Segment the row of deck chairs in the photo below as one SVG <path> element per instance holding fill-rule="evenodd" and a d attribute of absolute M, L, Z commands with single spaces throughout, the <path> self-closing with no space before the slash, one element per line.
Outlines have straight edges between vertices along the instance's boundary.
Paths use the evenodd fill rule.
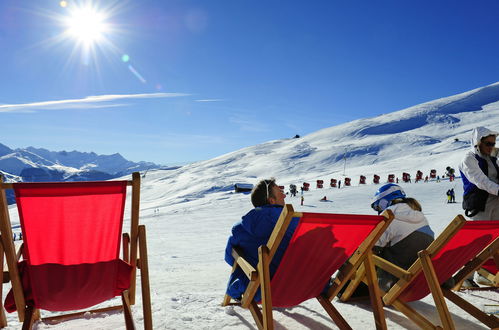
<path fill-rule="evenodd" d="M 136 329 L 132 316 L 131 305 L 135 304 L 136 290 L 136 277 L 139 269 L 140 275 L 144 329 L 149 330 L 153 328 L 152 321 L 145 226 L 139 225 L 140 177 L 138 172 L 132 174 L 132 180 L 118 181 L 42 183 L 5 183 L 0 180 L 0 265 L 4 283 L 11 282 L 12 288 L 5 301 L 5 309 L 10 312 L 17 310 L 19 321 L 23 323 L 23 329 L 31 329 L 34 321 L 38 319 L 52 322 L 74 317 L 80 317 L 92 307 L 115 297 L 121 297 L 121 305 L 93 309 L 89 312 L 108 312 L 114 310 L 123 310 L 126 329 Z M 17 250 L 12 237 L 12 227 L 5 193 L 7 189 L 14 189 L 24 243 Z M 127 189 L 131 185 L 130 212 L 130 233 L 122 235 Z M 40 310 L 56 312 L 73 312 L 42 319 Z M 0 327 L 7 326 L 4 306 L 0 304 Z M 4 270 L 4 256 L 8 268 Z M 0 286 L 0 299 L 2 294 Z"/>
<path fill-rule="evenodd" d="M 450 290 L 440 286 L 455 274 L 456 290 L 470 274 L 497 255 L 499 248 L 499 221 L 467 221 L 460 215 L 455 218 L 427 249 L 419 252 L 419 257 L 407 271 L 372 254 L 372 247 L 393 219 L 393 215 L 389 209 L 380 216 L 347 215 L 294 212 L 292 205 L 286 205 L 267 244 L 259 248 L 259 261 L 256 269 L 246 261 L 241 251 L 233 249 L 232 253 L 235 260 L 232 271 L 241 268 L 250 281 L 241 299 L 236 301 L 226 294 L 222 306 L 237 305 L 249 309 L 259 329 L 273 329 L 272 307 L 288 307 L 295 306 L 311 298 L 316 298 L 337 326 L 341 329 L 351 329 L 348 323 L 331 302 L 344 287 L 341 299 L 346 302 L 360 282 L 367 283 L 376 329 L 386 329 L 383 305 L 393 306 L 419 327 L 425 329 L 454 329 L 454 324 L 446 304 L 445 297 L 491 329 L 499 327 L 499 321 L 495 316 L 486 314 Z M 292 218 L 300 218 L 298 225 L 274 276 L 270 278 L 269 265 Z M 406 303 L 424 298 L 432 294 L 440 319 L 440 324 L 434 324 Z M 383 292 L 378 288 L 375 265 L 395 275 L 400 280 L 387 292 Z M 255 294 L 261 289 L 261 303 L 254 300 Z M 494 264 L 490 273 L 491 278 L 495 279 Z"/>

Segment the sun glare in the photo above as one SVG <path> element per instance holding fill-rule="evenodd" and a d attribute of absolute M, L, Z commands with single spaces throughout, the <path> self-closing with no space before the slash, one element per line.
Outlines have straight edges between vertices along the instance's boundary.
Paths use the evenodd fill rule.
<path fill-rule="evenodd" d="M 102 40 L 108 29 L 106 22 L 105 14 L 91 7 L 82 7 L 80 8 L 75 8 L 71 11 L 69 16 L 65 21 L 67 27 L 66 34 L 71 37 L 88 46 L 89 46 Z"/>

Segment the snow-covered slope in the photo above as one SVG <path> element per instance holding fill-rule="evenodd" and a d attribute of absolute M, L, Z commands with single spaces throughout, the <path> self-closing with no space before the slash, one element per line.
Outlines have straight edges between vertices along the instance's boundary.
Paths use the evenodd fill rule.
<path fill-rule="evenodd" d="M 298 184 L 307 181 L 312 183 L 312 190 L 304 193 L 305 203 L 301 207 L 299 197 L 285 199 L 298 211 L 373 214 L 369 206 L 374 193 L 379 186 L 371 183 L 373 174 L 378 174 L 384 183 L 389 172 L 401 177 L 401 172 L 409 172 L 414 176 L 417 169 L 427 174 L 434 168 L 442 176 L 447 166 L 456 168 L 469 144 L 468 140 L 472 127 L 483 125 L 495 129 L 499 128 L 499 83 L 462 94 L 440 99 L 393 113 L 373 118 L 363 119 L 321 130 L 301 138 L 277 140 L 246 148 L 212 159 L 169 170 L 149 170 L 141 180 L 141 221 L 147 228 L 154 324 L 155 329 L 254 329 L 255 325 L 249 311 L 231 307 L 220 307 L 230 269 L 223 259 L 225 245 L 232 225 L 252 207 L 248 195 L 233 193 L 233 184 L 240 182 L 255 183 L 260 179 L 275 176 L 281 185 Z M 438 235 L 457 214 L 462 213 L 460 205 L 462 189 L 459 177 L 454 183 L 446 180 L 423 183 L 401 183 L 407 194 L 419 200 L 431 226 Z M 274 315 L 277 329 L 327 329 L 336 327 L 316 301 L 310 300 L 297 307 L 275 310 Z M 39 329 L 124 329 L 122 314 L 107 314 L 103 316 L 90 316 L 54 325 L 38 324 Z M 374 323 L 369 305 L 364 303 L 344 304 L 334 300 L 334 304 L 354 329 L 373 329 Z M 449 303 L 449 307 L 457 329 L 482 329 L 478 322 Z M 498 301 L 497 292 L 458 293 L 481 309 Z M 390 308 L 384 308 L 389 329 L 413 329 L 417 328 L 401 314 Z M 344 180 L 345 176 L 351 177 L 353 185 L 349 187 L 316 189 L 313 183 L 319 178 L 328 183 L 331 177 Z M 410 305 L 438 323 L 435 306 L 430 296 Z M 456 190 L 457 204 L 447 204 L 445 193 L 450 187 Z M 139 299 L 133 311 L 137 324 L 141 329 L 141 305 Z M 19 328 L 15 315 L 8 314 L 9 329 Z M 358 185 L 359 174 L 367 175 L 368 185 Z M 15 212 L 11 212 L 13 223 L 19 222 Z M 319 202 L 324 195 L 332 202 Z M 130 219 L 125 219 L 126 229 Z"/>
<path fill-rule="evenodd" d="M 343 179 L 343 173 L 352 178 L 352 183 L 357 184 L 362 173 L 370 183 L 374 174 L 380 175 L 383 181 L 390 172 L 401 178 L 402 171 L 408 171 L 414 178 L 417 170 L 421 170 L 426 176 L 431 169 L 436 169 L 439 176 L 444 175 L 447 165 L 456 169 L 469 143 L 472 128 L 479 125 L 499 128 L 499 83 L 473 90 L 473 91 L 429 102 L 403 110 L 373 118 L 361 119 L 337 126 L 324 129 L 300 138 L 277 140 L 249 147 L 209 160 L 190 164 L 173 171 L 151 171 L 147 174 L 153 179 L 152 184 L 163 185 L 160 195 L 149 196 L 162 204 L 171 206 L 175 203 L 201 197 L 212 192 L 232 190 L 233 184 L 240 182 L 254 183 L 261 177 L 276 176 L 282 184 L 288 185 L 292 183 L 300 185 L 304 181 L 313 183 L 318 179 L 323 179 L 327 185 L 331 178 Z M 176 182 L 188 183 L 179 188 Z"/>

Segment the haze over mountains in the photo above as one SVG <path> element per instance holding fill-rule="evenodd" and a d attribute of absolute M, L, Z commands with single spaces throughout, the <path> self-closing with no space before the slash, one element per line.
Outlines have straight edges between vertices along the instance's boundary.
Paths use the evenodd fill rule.
<path fill-rule="evenodd" d="M 159 168 L 159 165 L 146 161 L 136 162 L 128 161 L 118 153 L 110 155 L 99 155 L 93 152 L 65 151 L 50 151 L 46 149 L 30 147 L 24 148 L 12 149 L 0 143 L 0 170 L 6 177 L 10 181 L 29 181 L 33 182 L 46 181 L 73 181 L 106 180 L 125 175 L 135 171 L 145 171 L 152 168 Z"/>

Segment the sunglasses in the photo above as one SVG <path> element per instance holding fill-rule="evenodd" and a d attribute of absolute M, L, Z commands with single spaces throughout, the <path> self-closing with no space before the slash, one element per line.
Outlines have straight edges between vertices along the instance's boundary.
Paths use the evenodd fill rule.
<path fill-rule="evenodd" d="M 495 142 L 491 142 L 486 141 L 482 142 L 485 146 L 490 147 L 494 147 L 496 143 Z"/>

